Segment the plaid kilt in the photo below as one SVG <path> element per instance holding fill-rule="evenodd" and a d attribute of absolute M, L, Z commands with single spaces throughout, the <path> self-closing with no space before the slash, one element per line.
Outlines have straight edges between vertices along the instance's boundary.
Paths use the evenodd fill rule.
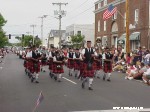
<path fill-rule="evenodd" d="M 68 59 L 68 63 L 67 67 L 71 69 L 75 68 L 74 67 L 74 60 L 72 59 Z"/>
<path fill-rule="evenodd" d="M 84 69 L 84 62 L 82 61 L 80 61 L 80 73 L 82 76 Z"/>
<path fill-rule="evenodd" d="M 94 70 L 98 70 L 102 69 L 102 64 L 100 60 L 100 62 L 96 60 L 95 60 L 93 64 L 93 68 Z"/>
<path fill-rule="evenodd" d="M 27 60 L 24 60 L 24 64 L 23 64 L 26 69 L 27 67 L 27 62 L 28 64 Z"/>
<path fill-rule="evenodd" d="M 104 66 L 103 71 L 106 73 L 111 73 L 112 71 L 112 62 L 108 62 L 110 63 L 104 61 Z"/>
<path fill-rule="evenodd" d="M 48 65 L 47 64 L 47 61 L 41 61 L 41 65 L 44 66 Z"/>
<path fill-rule="evenodd" d="M 53 73 L 64 73 L 63 66 L 63 64 L 55 63 L 53 63 Z M 61 66 L 61 69 L 57 69 L 58 64 L 59 65 Z"/>
<path fill-rule="evenodd" d="M 49 68 L 49 70 L 52 70 L 53 68 L 53 58 L 50 58 L 48 62 Z"/>
<path fill-rule="evenodd" d="M 30 65 L 30 72 L 33 73 L 39 73 L 40 71 L 40 63 L 39 62 L 37 63 L 31 62 Z"/>
<path fill-rule="evenodd" d="M 92 70 L 87 70 L 87 64 L 85 63 L 82 65 L 84 66 L 83 77 L 94 77 L 94 69 L 92 67 Z"/>
<path fill-rule="evenodd" d="M 79 60 L 75 60 L 74 63 L 74 69 L 76 70 L 80 70 L 81 68 L 81 61 Z"/>

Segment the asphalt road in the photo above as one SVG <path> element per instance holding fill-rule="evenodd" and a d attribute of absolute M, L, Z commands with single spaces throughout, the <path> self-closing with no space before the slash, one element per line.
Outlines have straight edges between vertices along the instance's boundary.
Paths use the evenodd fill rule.
<path fill-rule="evenodd" d="M 101 77 L 101 79 L 94 79 L 94 83 L 93 85 L 94 91 L 89 91 L 87 87 L 84 89 L 81 88 L 81 81 L 67 75 L 68 71 L 65 67 L 65 72 L 63 75 L 64 78 L 61 83 L 56 82 L 49 77 L 48 72 L 44 73 L 41 72 L 39 78 L 40 84 L 32 83 L 25 74 L 23 64 L 23 60 L 21 60 L 14 54 L 9 53 L 3 60 L 3 63 L 0 63 L 0 112 L 32 112 L 39 94 L 42 90 L 43 96 L 44 94 L 44 99 L 39 106 L 35 112 L 67 112 L 76 111 L 99 110 L 106 110 L 113 109 L 113 107 L 139 107 L 150 108 L 150 87 L 140 82 L 133 80 L 134 81 L 125 80 L 124 78 L 125 74 L 119 73 L 113 73 L 111 82 L 103 81 Z M 72 81 L 74 82 L 67 81 L 66 78 Z"/>

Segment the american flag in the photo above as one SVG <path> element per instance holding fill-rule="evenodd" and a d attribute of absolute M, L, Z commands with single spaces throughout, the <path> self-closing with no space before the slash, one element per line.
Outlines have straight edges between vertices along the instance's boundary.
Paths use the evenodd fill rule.
<path fill-rule="evenodd" d="M 44 97 L 42 93 L 42 91 L 41 91 L 38 98 L 35 106 L 32 112 L 35 112 L 36 109 L 42 101 L 43 101 Z"/>
<path fill-rule="evenodd" d="M 41 91 L 36 103 L 36 107 L 43 101 L 44 97 L 42 93 L 42 91 Z"/>
<path fill-rule="evenodd" d="M 110 18 L 115 12 L 116 14 L 117 8 L 118 7 L 114 7 L 111 3 L 111 5 L 109 5 L 108 9 L 105 11 L 103 15 L 103 19 L 106 20 Z"/>

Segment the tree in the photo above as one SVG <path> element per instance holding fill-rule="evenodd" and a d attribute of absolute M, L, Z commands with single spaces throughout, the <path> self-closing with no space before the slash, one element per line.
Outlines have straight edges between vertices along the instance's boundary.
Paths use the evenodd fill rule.
<path fill-rule="evenodd" d="M 24 47 L 31 46 L 33 42 L 33 36 L 31 35 L 25 35 L 24 38 L 20 37 L 14 37 L 20 41 L 20 45 Z M 35 39 L 34 37 L 34 42 L 37 47 L 38 47 L 42 44 L 41 40 L 37 37 Z"/>
<path fill-rule="evenodd" d="M 85 37 L 82 35 L 74 35 L 76 36 L 71 36 L 71 42 L 73 43 L 73 47 L 78 48 L 80 48 L 82 45 Z"/>
<path fill-rule="evenodd" d="M 8 44 L 8 39 L 5 34 L 5 33 L 2 28 L 6 23 L 7 22 L 0 13 L 0 48 L 3 47 Z"/>

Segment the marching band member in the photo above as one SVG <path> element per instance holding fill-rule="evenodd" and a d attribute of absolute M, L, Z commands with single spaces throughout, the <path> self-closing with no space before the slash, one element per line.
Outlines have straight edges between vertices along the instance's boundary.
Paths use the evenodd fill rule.
<path fill-rule="evenodd" d="M 63 72 L 64 74 L 63 66 L 63 62 L 64 58 L 61 56 L 59 51 L 57 51 L 56 50 L 55 55 L 53 59 L 53 73 L 55 74 L 54 79 L 57 80 L 58 78 L 58 82 L 61 82 L 62 74 Z"/>
<path fill-rule="evenodd" d="M 79 77 L 80 73 L 80 72 L 81 64 L 80 66 L 81 63 L 80 62 L 82 58 L 81 53 L 80 54 L 79 49 L 76 49 L 76 51 L 73 56 L 74 62 L 74 67 L 75 73 L 75 77 Z"/>
<path fill-rule="evenodd" d="M 33 46 L 32 49 L 32 54 L 31 58 L 32 62 L 31 67 L 32 65 L 31 74 L 32 72 L 31 82 L 34 82 L 35 79 L 35 83 L 39 83 L 38 79 L 39 75 L 38 73 L 40 72 L 40 65 L 39 61 L 41 58 L 40 54 L 37 52 L 39 51 L 37 51 L 35 46 Z"/>
<path fill-rule="evenodd" d="M 55 51 L 54 47 L 51 47 L 51 51 L 49 53 L 49 57 L 48 55 L 49 59 L 49 67 L 50 73 L 49 74 L 52 79 L 53 77 L 53 59 L 55 55 Z"/>
<path fill-rule="evenodd" d="M 73 72 L 74 62 L 73 58 L 74 52 L 73 54 L 73 49 L 69 48 L 69 51 L 67 55 L 68 61 L 69 75 L 70 76 L 72 76 Z"/>
<path fill-rule="evenodd" d="M 84 79 L 82 83 L 82 88 L 86 87 L 85 86 L 85 82 L 87 81 L 87 77 L 89 79 L 88 83 L 89 81 L 89 90 L 93 90 L 92 87 L 93 79 L 94 75 L 93 62 L 95 56 L 97 56 L 97 55 L 96 51 L 94 54 L 94 50 L 91 46 L 91 41 L 87 41 L 87 48 L 83 49 L 82 52 L 82 57 L 84 60 L 84 66 L 85 70 L 84 68 L 84 74 L 83 72 Z"/>
<path fill-rule="evenodd" d="M 112 81 L 110 80 L 112 69 L 112 64 L 113 54 L 110 54 L 112 53 L 108 50 L 110 49 L 106 47 L 104 52 L 103 57 L 104 62 L 103 69 L 104 73 L 103 80 L 105 80 L 107 74 L 107 81 Z"/>
<path fill-rule="evenodd" d="M 95 53 L 96 51 L 97 55 L 94 59 L 94 64 L 95 72 L 96 74 L 94 75 L 98 78 L 100 78 L 100 71 L 102 68 L 102 55 L 98 48 L 96 48 Z"/>

